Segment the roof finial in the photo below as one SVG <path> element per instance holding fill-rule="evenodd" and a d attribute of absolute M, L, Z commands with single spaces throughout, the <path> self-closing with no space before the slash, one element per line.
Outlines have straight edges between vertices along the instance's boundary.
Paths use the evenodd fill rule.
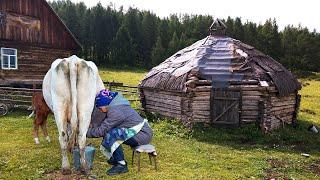
<path fill-rule="evenodd" d="M 217 19 L 213 21 L 213 22 L 209 28 L 210 35 L 225 35 L 226 33 L 227 26 L 219 19 L 217 17 Z"/>

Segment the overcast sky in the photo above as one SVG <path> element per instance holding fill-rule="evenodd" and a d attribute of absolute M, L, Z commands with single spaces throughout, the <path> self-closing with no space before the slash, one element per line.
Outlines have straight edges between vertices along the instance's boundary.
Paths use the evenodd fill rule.
<path fill-rule="evenodd" d="M 91 7 L 95 5 L 100 1 L 105 6 L 113 3 L 118 9 L 121 5 L 126 9 L 130 6 L 135 7 L 141 10 L 149 10 L 161 17 L 166 17 L 174 13 L 181 13 L 196 14 L 211 15 L 220 18 L 227 18 L 228 16 L 235 17 L 240 17 L 244 21 L 249 20 L 258 23 L 264 23 L 265 20 L 269 18 L 275 18 L 281 30 L 287 25 L 291 24 L 297 27 L 299 23 L 304 27 L 308 27 L 310 31 L 316 30 L 320 33 L 320 1 L 316 0 L 241 0 L 169 0 L 70 0 L 73 2 L 78 2 L 83 1 L 87 6 Z"/>

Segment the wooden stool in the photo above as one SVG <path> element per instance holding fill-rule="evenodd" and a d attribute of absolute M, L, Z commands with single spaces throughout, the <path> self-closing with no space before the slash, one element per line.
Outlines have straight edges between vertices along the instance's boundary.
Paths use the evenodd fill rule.
<path fill-rule="evenodd" d="M 134 162 L 135 151 L 138 155 L 138 172 L 140 172 L 140 154 L 143 153 L 148 153 L 151 166 L 152 164 L 152 160 L 153 158 L 155 168 L 157 171 L 157 164 L 156 157 L 157 155 L 156 150 L 154 146 L 150 144 L 145 145 L 137 146 L 136 148 L 132 148 L 132 164 L 133 166 Z"/>

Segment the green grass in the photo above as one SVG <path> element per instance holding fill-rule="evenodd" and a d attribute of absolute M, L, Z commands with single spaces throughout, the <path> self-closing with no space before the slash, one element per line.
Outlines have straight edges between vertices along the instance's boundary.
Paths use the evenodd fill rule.
<path fill-rule="evenodd" d="M 125 85 L 129 85 L 134 86 L 138 85 L 140 81 L 147 72 L 146 70 L 132 69 L 126 70 L 128 69 L 102 69 L 101 71 L 100 69 L 100 74 L 101 78 L 105 81 L 111 82 L 113 81 L 117 82 L 121 82 L 125 84 Z"/>
<path fill-rule="evenodd" d="M 320 96 L 319 92 L 320 82 L 315 79 L 301 79 L 305 87 L 299 92 L 302 94 L 301 109 L 298 120 L 298 126 L 294 128 L 290 126 L 269 134 L 263 134 L 253 125 L 236 129 L 212 128 L 203 128 L 200 123 L 192 130 L 188 130 L 176 121 L 149 116 L 150 123 L 154 131 L 153 144 L 157 147 L 159 170 L 155 171 L 152 166 L 148 164 L 148 159 L 146 155 L 142 156 L 141 172 L 138 174 L 136 165 L 131 166 L 131 153 L 128 147 L 124 145 L 126 159 L 129 163 L 129 173 L 114 177 L 109 179 L 234 179 L 262 179 L 266 177 L 275 177 L 281 179 L 319 179 L 320 165 L 319 149 L 320 140 L 319 135 L 308 132 L 307 128 L 311 123 L 320 127 Z M 38 146 L 34 144 L 32 134 L 32 120 L 26 118 L 28 112 L 14 112 L 0 119 L 0 179 L 42 179 L 46 173 L 60 170 L 61 157 L 54 120 L 50 116 L 49 123 L 49 133 L 52 137 L 53 143 L 46 143 L 42 135 L 40 139 L 42 144 Z M 106 69 L 110 72 L 101 72 L 104 80 L 113 79 L 127 84 L 136 85 L 145 73 L 144 71 L 137 73 Z M 102 155 L 98 150 L 95 157 L 93 173 L 101 179 L 107 179 L 105 172 L 108 167 Z M 98 147 L 100 142 L 99 138 L 87 140 Z M 311 155 L 308 159 L 300 154 L 307 153 Z"/>

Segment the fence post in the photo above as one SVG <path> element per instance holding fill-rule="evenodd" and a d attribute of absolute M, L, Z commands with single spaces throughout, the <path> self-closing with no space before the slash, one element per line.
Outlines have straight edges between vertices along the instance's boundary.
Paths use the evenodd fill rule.
<path fill-rule="evenodd" d="M 35 93 L 36 89 L 36 84 L 37 83 L 33 82 L 33 93 Z"/>
<path fill-rule="evenodd" d="M 108 84 L 109 88 L 108 88 L 110 92 L 112 88 L 112 82 L 109 82 L 109 86 Z"/>

